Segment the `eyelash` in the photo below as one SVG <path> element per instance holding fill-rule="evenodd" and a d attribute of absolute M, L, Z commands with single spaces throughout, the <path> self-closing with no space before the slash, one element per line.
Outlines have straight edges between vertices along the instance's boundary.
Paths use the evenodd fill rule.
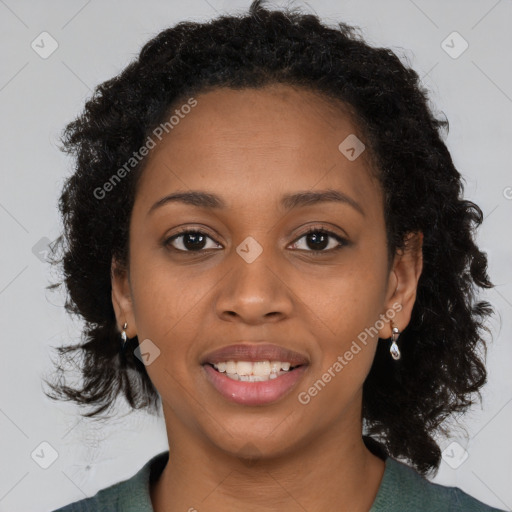
<path fill-rule="evenodd" d="M 328 250 L 310 250 L 298 249 L 298 250 L 307 252 L 315 255 L 319 255 L 338 251 L 349 244 L 348 240 L 331 231 L 324 228 L 315 227 L 311 227 L 297 238 L 291 244 L 295 244 L 300 240 L 309 234 L 314 233 L 321 233 L 333 238 L 340 244 L 336 247 Z M 163 243 L 164 247 L 169 247 L 176 252 L 183 253 L 196 253 L 198 254 L 210 250 L 217 250 L 215 249 L 201 249 L 197 251 L 183 250 L 172 247 L 171 243 L 178 238 L 188 234 L 196 234 L 205 236 L 214 242 L 216 241 L 205 232 L 200 230 L 186 228 L 166 239 Z"/>

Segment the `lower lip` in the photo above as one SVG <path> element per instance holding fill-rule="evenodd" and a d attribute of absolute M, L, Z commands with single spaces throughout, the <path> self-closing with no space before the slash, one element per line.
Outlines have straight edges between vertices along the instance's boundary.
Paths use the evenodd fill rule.
<path fill-rule="evenodd" d="M 307 367 L 304 365 L 279 376 L 277 378 L 261 382 L 254 382 L 236 381 L 219 372 L 207 363 L 203 367 L 209 381 L 213 386 L 222 396 L 230 401 L 243 405 L 254 406 L 270 404 L 282 398 L 290 392 L 297 384 L 302 377 Z"/>

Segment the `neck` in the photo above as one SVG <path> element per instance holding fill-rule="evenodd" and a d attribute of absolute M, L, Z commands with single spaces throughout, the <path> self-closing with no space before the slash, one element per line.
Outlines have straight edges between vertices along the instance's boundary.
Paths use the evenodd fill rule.
<path fill-rule="evenodd" d="M 172 417 L 172 413 L 164 409 L 170 445 L 169 460 L 160 477 L 151 489 L 151 498 L 155 512 L 199 511 L 220 512 L 245 510 L 250 511 L 290 512 L 300 510 L 319 511 L 335 509 L 366 512 L 370 509 L 378 491 L 385 467 L 384 461 L 370 452 L 363 442 L 360 423 L 352 421 L 323 433 L 318 433 L 311 439 L 278 457 L 263 457 L 252 459 L 242 459 L 219 449 L 200 436 L 195 435 Z"/>

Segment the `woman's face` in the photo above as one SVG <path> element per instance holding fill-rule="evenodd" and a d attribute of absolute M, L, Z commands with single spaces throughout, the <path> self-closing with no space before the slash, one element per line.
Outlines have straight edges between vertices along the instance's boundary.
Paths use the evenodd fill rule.
<path fill-rule="evenodd" d="M 151 379 L 162 398 L 166 422 L 230 453 L 282 454 L 328 431 L 360 432 L 362 386 L 372 364 L 378 338 L 390 337 L 390 317 L 402 330 L 408 322 L 420 270 L 418 260 L 398 257 L 388 266 L 382 190 L 371 176 L 361 144 L 354 138 L 359 132 L 342 111 L 336 112 L 310 92 L 279 85 L 257 90 L 218 89 L 195 97 L 197 103 L 152 150 L 139 183 L 130 224 L 130 259 L 128 275 L 120 274 L 113 279 L 113 300 L 119 325 L 128 322 L 128 337 L 138 336 Z M 162 200 L 172 194 L 209 194 L 188 200 Z M 236 380 L 238 374 L 258 374 L 260 382 Z M 286 363 L 299 367 L 286 373 Z"/>

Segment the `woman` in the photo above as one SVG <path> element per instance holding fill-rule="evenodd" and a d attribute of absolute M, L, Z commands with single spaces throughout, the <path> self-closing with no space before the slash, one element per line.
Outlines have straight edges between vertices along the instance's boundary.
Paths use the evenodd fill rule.
<path fill-rule="evenodd" d="M 345 23 L 330 29 L 312 15 L 267 10 L 256 0 L 246 16 L 225 16 L 204 24 L 184 22 L 157 35 L 120 75 L 99 86 L 80 117 L 65 129 L 64 148 L 76 157 L 76 170 L 65 186 L 60 203 L 66 229 L 57 246 L 63 249 L 64 281 L 69 291 L 68 309 L 86 319 L 86 344 L 61 348 L 61 353 L 82 355 L 83 388 L 53 383 L 51 395 L 94 407 L 87 416 L 103 414 L 123 395 L 133 408 L 163 409 L 170 449 L 150 460 L 136 475 L 60 511 L 256 511 L 265 510 L 294 511 L 495 510 L 460 490 L 431 483 L 423 477 L 439 467 L 441 454 L 435 438 L 449 414 L 466 410 L 487 378 L 479 352 L 490 304 L 475 300 L 476 288 L 490 288 L 486 257 L 474 243 L 472 232 L 483 221 L 480 208 L 462 197 L 461 178 L 440 135 L 447 122 L 433 117 L 415 71 L 406 68 L 390 50 L 370 47 Z"/>

